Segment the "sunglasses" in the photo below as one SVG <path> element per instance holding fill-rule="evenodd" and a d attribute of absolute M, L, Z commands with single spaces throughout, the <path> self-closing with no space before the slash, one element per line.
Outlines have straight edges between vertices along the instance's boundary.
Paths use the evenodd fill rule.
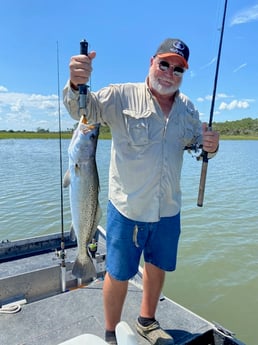
<path fill-rule="evenodd" d="M 185 71 L 186 70 L 182 67 L 178 66 L 174 66 L 170 64 L 166 61 L 163 60 L 158 63 L 158 65 L 160 70 L 164 72 L 168 70 L 170 68 L 174 69 L 173 70 L 173 75 L 178 77 L 182 77 L 182 76 Z"/>

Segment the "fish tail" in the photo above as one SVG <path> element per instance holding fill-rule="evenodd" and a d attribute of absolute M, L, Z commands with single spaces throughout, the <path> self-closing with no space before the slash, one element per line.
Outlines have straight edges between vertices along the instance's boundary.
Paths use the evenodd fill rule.
<path fill-rule="evenodd" d="M 79 259 L 81 258 L 77 257 L 74 263 L 72 271 L 72 274 L 77 278 L 84 279 L 82 280 L 88 281 L 97 276 L 96 270 L 94 265 L 92 259 L 88 258 L 87 260 L 81 260 Z"/>

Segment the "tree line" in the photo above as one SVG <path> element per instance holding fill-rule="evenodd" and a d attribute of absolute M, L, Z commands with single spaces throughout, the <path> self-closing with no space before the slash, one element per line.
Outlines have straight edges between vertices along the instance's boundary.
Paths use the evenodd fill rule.
<path fill-rule="evenodd" d="M 221 137 L 225 138 L 248 139 L 258 139 L 258 119 L 244 118 L 245 119 L 231 121 L 219 122 L 214 122 L 212 128 L 219 132 Z M 36 138 L 40 137 L 45 138 L 54 138 L 58 137 L 58 132 L 52 132 L 48 129 L 45 129 L 38 127 L 35 132 L 31 131 L 21 130 L 23 131 L 5 130 L 0 130 L 0 139 L 15 138 Z M 100 131 L 100 139 L 110 139 L 111 135 L 109 127 L 101 126 Z M 74 128 L 67 128 L 67 130 L 62 131 L 62 138 L 70 138 L 74 129 L 76 128 L 77 124 L 75 124 Z"/>
<path fill-rule="evenodd" d="M 244 119 L 232 121 L 218 122 L 214 122 L 212 127 L 214 128 L 212 129 L 219 131 L 220 135 L 225 136 L 251 136 L 258 137 L 258 118 L 256 119 L 248 118 L 244 118 Z"/>

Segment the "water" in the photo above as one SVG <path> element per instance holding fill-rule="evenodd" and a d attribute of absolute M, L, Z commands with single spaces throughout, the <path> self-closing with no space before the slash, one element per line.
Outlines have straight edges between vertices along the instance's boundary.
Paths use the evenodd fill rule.
<path fill-rule="evenodd" d="M 186 153 L 182 177 L 183 204 L 182 213 L 182 231 L 176 272 L 168 274 L 165 282 L 164 293 L 169 297 L 207 319 L 221 324 L 236 333 L 238 338 L 250 345 L 257 345 L 256 332 L 258 313 L 258 234 L 257 194 L 258 184 L 257 174 L 258 158 L 258 141 L 221 141 L 219 154 L 213 159 L 209 161 L 204 203 L 202 208 L 196 206 L 199 183 L 201 164 Z M 12 240 L 61 231 L 60 201 L 59 140 L 0 140 L 0 240 Z M 97 160 L 101 186 L 100 197 L 103 213 L 101 225 L 105 226 L 107 195 L 110 142 L 99 140 Z M 64 229 L 69 230 L 71 222 L 68 195 L 68 190 L 64 189 Z M 63 174 L 68 166 L 67 152 L 68 140 L 63 140 Z"/>

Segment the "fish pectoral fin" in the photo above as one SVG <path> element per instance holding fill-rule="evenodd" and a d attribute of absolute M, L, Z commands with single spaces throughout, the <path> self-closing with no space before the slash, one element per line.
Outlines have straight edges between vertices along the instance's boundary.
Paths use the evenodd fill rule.
<path fill-rule="evenodd" d="M 70 240 L 74 242 L 75 242 L 77 237 L 74 229 L 73 225 L 71 225 L 70 232 Z"/>
<path fill-rule="evenodd" d="M 65 188 L 69 186 L 70 184 L 70 179 L 71 181 L 70 174 L 70 170 L 68 169 L 65 174 L 63 180 L 63 187 Z"/>

